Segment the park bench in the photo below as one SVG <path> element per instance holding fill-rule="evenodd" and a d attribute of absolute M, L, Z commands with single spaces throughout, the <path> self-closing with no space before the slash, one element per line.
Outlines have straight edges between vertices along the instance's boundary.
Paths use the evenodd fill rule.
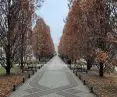
<path fill-rule="evenodd" d="M 36 71 L 36 70 L 41 68 L 43 65 L 44 64 L 40 65 L 36 65 L 38 66 L 32 65 L 28 65 L 24 67 L 24 71 Z"/>
<path fill-rule="evenodd" d="M 87 65 L 77 65 L 76 68 L 77 72 L 87 72 L 87 69 L 84 67 Z"/>
<path fill-rule="evenodd" d="M 74 63 L 74 67 L 73 70 L 77 72 L 87 72 L 86 64 L 83 63 L 79 61 L 79 63 L 78 61 L 75 65 Z"/>

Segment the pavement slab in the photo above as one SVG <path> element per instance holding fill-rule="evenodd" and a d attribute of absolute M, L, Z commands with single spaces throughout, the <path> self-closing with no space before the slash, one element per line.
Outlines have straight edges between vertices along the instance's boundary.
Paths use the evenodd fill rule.
<path fill-rule="evenodd" d="M 50 60 L 47 64 L 45 64 L 43 68 L 37 71 L 37 73 L 33 76 L 14 92 L 12 93 L 11 94 L 9 97 L 95 97 L 95 95 L 91 94 L 87 87 L 83 85 L 83 83 L 72 73 L 64 62 L 57 56 L 56 56 Z"/>

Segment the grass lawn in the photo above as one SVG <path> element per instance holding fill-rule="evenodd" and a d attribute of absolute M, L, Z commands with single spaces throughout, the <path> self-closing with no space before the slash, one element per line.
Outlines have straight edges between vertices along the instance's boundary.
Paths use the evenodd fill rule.
<path fill-rule="evenodd" d="M 16 72 L 20 71 L 19 67 L 13 66 L 13 68 L 11 68 L 11 73 L 18 73 Z M 2 75 L 6 73 L 6 71 L 1 65 L 0 67 L 0 75 Z"/>
<path fill-rule="evenodd" d="M 0 75 L 5 73 L 5 69 L 2 67 L 0 67 Z"/>

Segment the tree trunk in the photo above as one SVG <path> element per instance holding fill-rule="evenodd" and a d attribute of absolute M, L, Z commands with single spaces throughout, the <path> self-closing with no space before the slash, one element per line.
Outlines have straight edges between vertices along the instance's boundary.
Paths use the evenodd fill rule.
<path fill-rule="evenodd" d="M 38 56 L 38 59 L 40 63 L 40 56 Z"/>
<path fill-rule="evenodd" d="M 90 59 L 87 59 L 87 70 L 90 70 L 92 66 L 92 61 L 94 60 Z"/>
<path fill-rule="evenodd" d="M 11 0 L 8 0 L 8 13 L 7 17 L 8 21 L 8 33 L 7 31 L 8 35 L 7 33 L 7 39 L 8 43 L 5 48 L 6 58 L 6 69 L 5 67 L 6 71 L 6 75 L 10 75 L 11 72 L 10 72 L 12 64 L 11 61 L 11 44 L 10 46 L 11 42 L 11 30 L 10 32 L 11 26 L 11 19 L 12 21 L 11 16 L 11 7 L 10 9 L 11 5 Z"/>
<path fill-rule="evenodd" d="M 6 59 L 7 62 L 6 63 L 7 65 L 5 69 L 6 69 L 6 75 L 10 75 L 11 71 L 10 73 L 11 68 L 11 64 L 12 66 L 10 58 L 8 55 Z"/>
<path fill-rule="evenodd" d="M 104 69 L 103 71 L 104 67 L 102 62 L 100 62 L 100 66 L 99 73 L 100 77 L 103 77 L 104 75 Z"/>
<path fill-rule="evenodd" d="M 20 67 L 22 71 L 23 74 L 24 70 L 24 66 L 23 53 L 23 45 L 22 48 L 20 49 L 22 49 L 20 58 L 20 62 L 21 66 Z"/>
<path fill-rule="evenodd" d="M 90 63 L 87 62 L 87 70 L 90 70 L 91 68 Z"/>
<path fill-rule="evenodd" d="M 6 75 L 10 75 L 11 71 L 10 73 L 11 68 L 7 66 L 6 69 Z"/>
<path fill-rule="evenodd" d="M 21 58 L 21 67 L 20 67 L 23 71 L 24 67 L 23 58 Z"/>
<path fill-rule="evenodd" d="M 24 55 L 24 50 L 25 52 L 24 48 L 24 44 L 25 46 L 24 41 L 24 34 L 22 34 L 21 37 L 21 49 L 20 47 L 21 51 L 20 53 L 21 53 L 20 59 L 21 63 L 21 67 L 20 67 L 23 73 L 24 65 L 24 61 L 23 59 Z"/>

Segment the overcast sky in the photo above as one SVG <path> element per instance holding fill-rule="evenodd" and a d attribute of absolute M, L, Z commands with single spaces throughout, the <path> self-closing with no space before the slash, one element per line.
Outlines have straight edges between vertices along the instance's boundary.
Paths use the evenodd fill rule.
<path fill-rule="evenodd" d="M 60 38 L 61 37 L 64 25 L 64 24 L 63 20 L 67 17 L 68 11 L 68 7 L 67 5 L 68 1 L 66 0 L 45 0 L 45 1 L 42 7 L 39 12 L 39 14 L 45 21 L 50 27 L 51 29 L 51 35 L 56 46 L 59 42 Z"/>

